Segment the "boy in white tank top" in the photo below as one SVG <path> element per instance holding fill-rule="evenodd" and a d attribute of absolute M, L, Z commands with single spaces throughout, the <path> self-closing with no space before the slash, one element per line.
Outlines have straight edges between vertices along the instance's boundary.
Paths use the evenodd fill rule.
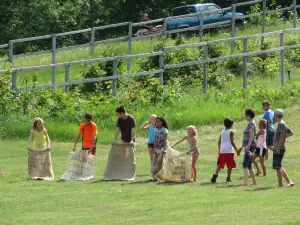
<path fill-rule="evenodd" d="M 217 166 L 216 171 L 211 180 L 212 183 L 216 183 L 219 171 L 224 168 L 226 163 L 228 169 L 226 182 L 232 182 L 231 177 L 231 173 L 233 168 L 236 168 L 236 164 L 234 160 L 234 149 L 237 153 L 239 157 L 239 153 L 236 146 L 234 142 L 234 134 L 232 130 L 231 130 L 233 126 L 234 121 L 230 119 L 226 118 L 224 122 L 225 129 L 223 129 L 219 138 L 218 145 L 219 154 Z"/>

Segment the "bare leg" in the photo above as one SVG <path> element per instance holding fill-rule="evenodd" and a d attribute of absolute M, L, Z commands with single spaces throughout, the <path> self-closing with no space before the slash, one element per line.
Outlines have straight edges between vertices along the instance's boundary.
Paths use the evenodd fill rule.
<path fill-rule="evenodd" d="M 257 171 L 256 176 L 260 175 L 261 173 L 261 172 L 257 163 L 256 160 L 258 156 L 255 154 L 254 154 L 252 158 L 252 162 L 254 165 Z"/>
<path fill-rule="evenodd" d="M 152 148 L 148 148 L 150 159 L 150 165 L 152 165 L 152 161 L 154 149 Z"/>
<path fill-rule="evenodd" d="M 232 169 L 233 168 L 228 168 L 227 172 L 229 179 L 231 177 Z"/>
<path fill-rule="evenodd" d="M 197 180 L 197 176 L 196 163 L 198 159 L 199 155 L 199 153 L 194 153 L 192 156 L 192 172 L 193 170 L 192 174 L 192 178 L 194 182 L 195 181 Z"/>
<path fill-rule="evenodd" d="M 286 171 L 284 168 L 281 168 L 283 177 L 284 177 L 288 185 L 288 187 L 293 186 L 294 186 L 294 182 L 291 180 Z"/>
<path fill-rule="evenodd" d="M 247 186 L 248 184 L 248 175 L 249 171 L 247 167 L 245 170 L 244 168 L 244 184 L 241 185 Z"/>
<path fill-rule="evenodd" d="M 279 168 L 275 170 L 277 171 L 278 183 L 279 187 L 282 187 L 283 186 L 282 179 L 283 175 L 282 170 L 283 169 Z"/>
<path fill-rule="evenodd" d="M 266 176 L 266 170 L 265 161 L 265 157 L 259 157 L 260 162 L 262 167 L 263 172 L 263 176 Z"/>
<path fill-rule="evenodd" d="M 252 178 L 253 184 L 253 185 L 257 185 L 256 179 L 253 168 L 250 168 L 249 171 Z"/>

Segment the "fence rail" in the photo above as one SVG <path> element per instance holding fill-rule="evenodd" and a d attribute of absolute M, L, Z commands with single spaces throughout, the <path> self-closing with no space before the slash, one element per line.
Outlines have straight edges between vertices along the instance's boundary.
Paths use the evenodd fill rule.
<path fill-rule="evenodd" d="M 47 69 L 65 68 L 65 82 L 35 87 L 32 89 L 40 89 L 60 87 L 64 86 L 67 93 L 71 85 L 90 83 L 108 80 L 113 80 L 112 91 L 113 95 L 116 95 L 118 79 L 141 76 L 145 76 L 154 74 L 158 74 L 162 85 L 164 81 L 164 72 L 169 69 L 197 65 L 203 65 L 203 85 L 202 89 L 204 93 L 207 91 L 208 86 L 207 79 L 209 63 L 218 62 L 235 58 L 243 58 L 243 85 L 245 89 L 248 83 L 247 78 L 248 69 L 247 68 L 248 58 L 259 55 L 274 52 L 280 52 L 280 69 L 281 85 L 285 85 L 285 66 L 284 64 L 285 50 L 299 48 L 300 44 L 285 46 L 284 43 L 284 37 L 286 33 L 299 32 L 300 28 L 294 28 L 261 34 L 259 34 L 223 39 L 206 42 L 176 46 L 172 46 L 163 48 L 158 52 L 134 55 L 120 56 L 92 59 L 46 65 L 30 67 L 17 68 L 13 68 L 9 71 L 12 73 L 12 87 L 15 92 L 23 90 L 17 87 L 17 83 L 18 73 L 26 71 L 33 71 Z M 107 62 L 112 60 L 113 64 L 113 73 L 111 76 L 70 81 L 70 67 L 74 65 L 80 65 L 101 62 Z M 159 68 L 152 71 L 146 71 L 134 73 L 118 74 L 117 67 L 119 60 L 129 60 L 148 57 L 154 57 L 159 55 Z M 181 49 L 195 48 L 196 47 L 204 47 L 204 55 L 199 60 L 176 64 L 164 64 L 164 56 L 166 52 Z M 220 43 L 225 43 L 235 41 L 243 40 L 243 52 L 241 53 L 215 58 L 209 58 L 208 54 L 209 46 Z M 265 37 L 279 35 L 280 41 L 280 47 L 252 52 L 248 52 L 248 41 L 249 39 Z M 4 73 L 7 71 L 0 71 L 0 73 Z"/>
<path fill-rule="evenodd" d="M 190 31 L 199 31 L 200 41 L 203 41 L 203 36 L 204 30 L 219 26 L 232 26 L 232 37 L 235 37 L 236 31 L 236 20 L 245 19 L 253 17 L 262 16 L 262 33 L 265 33 L 265 16 L 269 14 L 284 11 L 288 11 L 292 10 L 293 16 L 293 28 L 296 28 L 297 18 L 297 9 L 300 8 L 300 5 L 297 5 L 297 0 L 293 0 L 293 6 L 267 11 L 266 8 L 266 2 L 272 0 L 255 0 L 242 3 L 233 4 L 231 7 L 223 8 L 218 10 L 195 13 L 187 15 L 182 15 L 180 16 L 163 18 L 149 21 L 136 23 L 126 22 L 90 28 L 79 30 L 60 33 L 56 34 L 25 38 L 13 40 L 9 41 L 9 44 L 0 45 L 0 48 L 8 48 L 8 59 L 3 59 L 2 62 L 9 61 L 13 66 L 14 57 L 23 56 L 38 55 L 52 52 L 52 63 L 56 63 L 56 53 L 59 51 L 74 49 L 72 48 L 91 46 L 90 56 L 94 57 L 94 49 L 96 45 L 113 42 L 122 41 L 128 41 L 128 54 L 131 54 L 132 41 L 145 39 L 165 35 Z M 20 54 L 18 55 L 14 55 L 14 44 L 40 40 L 44 40 L 46 39 L 52 39 L 52 49 L 38 52 Z M 57 48 L 57 38 L 76 34 L 80 33 L 90 33 L 90 42 L 85 44 L 67 47 Z M 199 26 L 185 29 L 180 29 L 172 31 L 167 31 L 167 24 L 169 20 L 183 18 L 192 16 L 200 16 Z M 98 41 L 95 41 L 95 32 L 97 31 L 112 28 L 123 27 L 128 25 L 128 35 L 122 37 Z M 139 37 L 133 37 L 132 29 L 141 25 L 157 23 L 159 22 L 163 22 L 163 32 Z M 232 10 L 233 15 L 231 20 L 224 22 L 207 25 L 203 24 L 203 19 L 205 15 L 209 15 L 212 13 L 218 13 L 222 11 Z M 237 7 L 260 3 L 264 4 L 262 12 L 241 16 L 236 16 Z M 131 63 L 128 61 L 127 69 L 130 70 Z M 231 44 L 231 52 L 234 48 L 234 41 Z M 262 37 L 262 47 L 264 41 Z M 53 74 L 55 74 L 54 70 Z"/>

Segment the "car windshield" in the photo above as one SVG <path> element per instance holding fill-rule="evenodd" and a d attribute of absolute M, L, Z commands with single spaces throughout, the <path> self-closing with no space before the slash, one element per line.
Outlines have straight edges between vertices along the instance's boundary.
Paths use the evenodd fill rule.
<path fill-rule="evenodd" d="M 185 7 L 175 8 L 173 12 L 173 16 L 187 15 L 188 14 L 196 13 L 195 8 L 196 7 L 192 7 L 192 6 L 190 7 Z"/>

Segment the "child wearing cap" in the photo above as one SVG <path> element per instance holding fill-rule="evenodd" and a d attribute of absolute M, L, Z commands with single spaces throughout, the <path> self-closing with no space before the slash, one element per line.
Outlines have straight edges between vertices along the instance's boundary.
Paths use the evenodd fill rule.
<path fill-rule="evenodd" d="M 287 187 L 291 187 L 295 185 L 288 175 L 286 171 L 282 166 L 282 161 L 285 154 L 286 148 L 285 144 L 286 138 L 287 138 L 293 135 L 293 133 L 291 129 L 287 126 L 283 120 L 284 113 L 282 109 L 278 109 L 274 111 L 275 118 L 275 122 L 278 123 L 278 126 L 275 133 L 273 149 L 273 169 L 276 169 L 277 173 L 278 181 L 279 188 L 283 186 L 282 179 L 284 177 L 287 183 Z"/>
<path fill-rule="evenodd" d="M 96 154 L 97 133 L 97 125 L 91 120 L 93 120 L 93 116 L 90 114 L 86 114 L 85 117 L 85 122 L 82 123 L 79 129 L 77 138 L 76 138 L 73 149 L 73 152 L 76 152 L 76 146 L 81 136 L 82 136 L 82 149 L 83 151 L 87 151 L 93 155 L 95 156 Z"/>

